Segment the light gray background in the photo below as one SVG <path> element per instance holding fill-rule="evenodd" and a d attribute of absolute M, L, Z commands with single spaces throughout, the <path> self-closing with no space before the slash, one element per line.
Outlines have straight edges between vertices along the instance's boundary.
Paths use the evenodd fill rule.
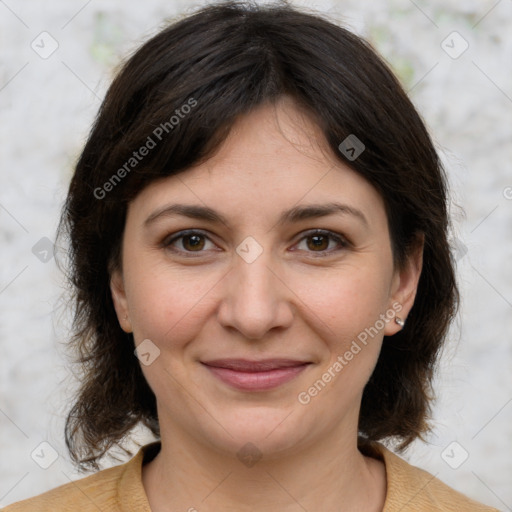
<path fill-rule="evenodd" d="M 356 0 L 295 1 L 291 3 L 322 10 L 370 40 L 395 69 L 430 129 L 449 171 L 453 198 L 454 244 L 458 257 L 462 307 L 438 375 L 434 433 L 426 443 L 416 442 L 405 457 L 465 494 L 503 510 L 512 510 L 512 381 L 511 377 L 512 283 L 512 0 L 453 0 L 360 2 Z M 63 349 L 68 318 L 60 298 L 64 284 L 53 259 L 44 264 L 44 243 L 34 254 L 32 249 L 44 236 L 52 240 L 73 166 L 119 60 L 158 30 L 164 20 L 205 2 L 147 0 L 143 2 L 55 0 L 0 0 L 0 231 L 1 251 L 0 280 L 0 507 L 78 478 L 69 462 L 63 440 L 63 425 L 74 383 Z M 30 456 L 47 462 L 52 449 L 38 446 L 47 441 L 59 456 L 48 469 L 42 469 Z M 46 30 L 58 43 L 58 49 L 45 60 L 31 47 L 32 41 L 40 53 L 51 49 L 51 40 L 39 34 Z M 459 464 L 466 450 L 470 457 L 455 470 L 446 463 Z M 466 40 L 470 47 L 456 59 L 445 52 L 460 53 Z"/>

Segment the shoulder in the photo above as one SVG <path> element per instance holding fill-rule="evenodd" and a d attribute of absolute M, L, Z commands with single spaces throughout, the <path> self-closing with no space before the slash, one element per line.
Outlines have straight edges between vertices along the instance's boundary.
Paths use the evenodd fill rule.
<path fill-rule="evenodd" d="M 112 506 L 115 502 L 117 485 L 123 472 L 123 465 L 107 469 L 90 476 L 60 486 L 37 496 L 15 503 L 4 508 L 1 512 L 49 512 L 78 510 L 85 511 L 100 510 L 104 512 L 117 510 Z"/>
<path fill-rule="evenodd" d="M 129 501 L 133 511 L 149 511 L 141 479 L 141 469 L 145 454 L 152 445 L 146 445 L 140 449 L 136 456 L 126 463 L 100 471 L 94 474 L 63 485 L 39 495 L 10 505 L 2 509 L 1 512 L 74 512 L 78 511 L 83 512 L 118 512 L 123 509 L 123 501 Z"/>
<path fill-rule="evenodd" d="M 383 512 L 391 512 L 397 510 L 404 512 L 420 512 L 424 511 L 453 512 L 463 511 L 468 512 L 499 512 L 497 509 L 484 505 L 473 500 L 445 484 L 430 473 L 410 464 L 379 443 L 375 443 L 372 448 L 385 463 L 387 476 L 387 494 Z"/>

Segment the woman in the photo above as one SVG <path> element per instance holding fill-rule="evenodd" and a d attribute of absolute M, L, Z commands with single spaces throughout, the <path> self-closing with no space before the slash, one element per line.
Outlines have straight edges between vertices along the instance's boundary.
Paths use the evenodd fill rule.
<path fill-rule="evenodd" d="M 225 3 L 207 7 L 163 30 L 142 46 L 127 62 L 111 86 L 73 176 L 59 231 L 71 239 L 71 279 L 76 291 L 75 346 L 85 372 L 82 387 L 66 423 L 66 442 L 78 467 L 99 469 L 98 460 L 142 422 L 157 438 L 128 462 L 11 506 L 6 511 L 112 510 L 151 511 L 372 511 L 493 510 L 454 491 L 428 473 L 409 465 L 378 441 L 397 441 L 401 450 L 427 432 L 433 370 L 458 300 L 447 236 L 447 195 L 443 170 L 422 121 L 390 70 L 363 40 L 328 21 L 286 6 L 262 7 Z"/>

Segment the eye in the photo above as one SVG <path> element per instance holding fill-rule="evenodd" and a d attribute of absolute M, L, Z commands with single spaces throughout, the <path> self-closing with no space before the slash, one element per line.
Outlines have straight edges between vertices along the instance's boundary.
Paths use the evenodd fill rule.
<path fill-rule="evenodd" d="M 332 232 L 325 230 L 316 229 L 306 234 L 295 247 L 310 253 L 317 253 L 316 256 L 327 256 L 334 252 L 341 250 L 351 245 L 345 238 Z M 164 240 L 163 246 L 170 249 L 174 252 L 186 254 L 188 256 L 194 253 L 200 254 L 209 250 L 215 250 L 215 245 L 204 232 L 194 230 L 187 230 L 176 233 Z M 305 248 L 299 246 L 305 243 Z"/>
<path fill-rule="evenodd" d="M 300 249 L 309 252 L 319 253 L 318 256 L 325 256 L 349 246 L 349 242 L 344 238 L 330 231 L 322 230 L 317 229 L 307 234 L 301 240 L 297 246 L 298 247 L 303 243 L 305 243 L 306 249 Z M 333 250 L 331 242 L 334 242 L 334 248 Z M 335 249 L 337 245 L 338 249 Z M 332 250 L 326 250 L 330 248 Z"/>
<path fill-rule="evenodd" d="M 208 243 L 214 246 L 213 242 L 202 232 L 194 230 L 189 230 L 180 232 L 170 238 L 166 239 L 163 244 L 165 247 L 177 252 L 196 253 L 204 252 L 203 249 L 208 249 Z"/>

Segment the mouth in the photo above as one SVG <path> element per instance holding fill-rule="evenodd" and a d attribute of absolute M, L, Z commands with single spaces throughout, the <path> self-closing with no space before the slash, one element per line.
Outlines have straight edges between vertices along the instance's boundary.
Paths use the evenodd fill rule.
<path fill-rule="evenodd" d="M 308 367 L 311 363 L 302 361 L 287 359 L 270 359 L 255 361 L 240 359 L 219 359 L 200 363 L 209 370 L 211 374 L 226 384 L 237 389 L 247 391 L 264 391 L 272 389 L 282 385 L 288 382 L 297 376 Z"/>

